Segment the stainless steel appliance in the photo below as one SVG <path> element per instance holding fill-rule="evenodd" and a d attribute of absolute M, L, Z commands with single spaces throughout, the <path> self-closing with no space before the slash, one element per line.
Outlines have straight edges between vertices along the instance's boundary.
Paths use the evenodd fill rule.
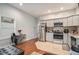
<path fill-rule="evenodd" d="M 54 22 L 54 27 L 62 27 L 63 25 L 63 23 L 61 22 L 56 22 L 55 24 Z"/>
<path fill-rule="evenodd" d="M 40 39 L 38 40 L 42 41 L 46 41 L 46 23 L 41 23 L 40 28 Z"/>
<path fill-rule="evenodd" d="M 54 23 L 54 29 L 53 30 L 54 34 L 53 35 L 54 39 L 63 39 L 63 23 L 61 22 L 56 22 L 58 23 Z"/>
<path fill-rule="evenodd" d="M 63 32 L 54 32 L 54 37 L 53 35 L 54 39 L 63 39 Z"/>

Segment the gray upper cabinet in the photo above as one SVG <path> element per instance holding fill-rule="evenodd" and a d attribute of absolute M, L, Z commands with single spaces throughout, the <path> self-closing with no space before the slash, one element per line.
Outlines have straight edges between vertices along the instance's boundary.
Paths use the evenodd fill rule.
<path fill-rule="evenodd" d="M 67 26 L 73 26 L 73 19 L 74 18 L 70 17 L 67 19 L 68 21 L 67 25 L 68 24 Z"/>
<path fill-rule="evenodd" d="M 59 22 L 59 19 L 55 19 L 54 18 L 53 23 L 55 23 Z"/>
<path fill-rule="evenodd" d="M 73 26 L 79 26 L 79 16 L 73 16 Z"/>
<path fill-rule="evenodd" d="M 42 21 L 39 23 L 47 23 L 47 21 Z"/>
<path fill-rule="evenodd" d="M 49 20 L 48 22 L 47 20 L 47 27 L 53 27 L 54 25 L 53 24 L 53 20 Z"/>
<path fill-rule="evenodd" d="M 63 19 L 59 19 L 58 23 L 59 22 L 63 22 Z"/>
<path fill-rule="evenodd" d="M 71 16 L 73 17 L 69 17 L 68 20 L 68 26 L 79 26 L 79 16 Z"/>
<path fill-rule="evenodd" d="M 60 19 L 62 18 L 58 19 L 54 19 L 46 21 L 43 21 L 43 23 L 47 23 L 47 27 L 54 27 L 54 23 L 62 22 L 63 24 L 63 26 L 79 26 L 79 15 L 75 15 L 73 16 L 72 16 L 64 18 Z"/>
<path fill-rule="evenodd" d="M 68 26 L 67 18 L 64 18 L 63 21 L 63 26 Z"/>

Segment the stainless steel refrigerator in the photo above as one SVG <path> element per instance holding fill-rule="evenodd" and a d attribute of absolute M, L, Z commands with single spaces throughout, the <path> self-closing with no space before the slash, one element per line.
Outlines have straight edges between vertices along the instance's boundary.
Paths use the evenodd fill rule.
<path fill-rule="evenodd" d="M 46 40 L 46 23 L 41 23 L 40 26 L 40 31 L 39 29 L 40 34 L 39 32 L 40 36 L 39 41 L 41 41 L 45 42 Z"/>

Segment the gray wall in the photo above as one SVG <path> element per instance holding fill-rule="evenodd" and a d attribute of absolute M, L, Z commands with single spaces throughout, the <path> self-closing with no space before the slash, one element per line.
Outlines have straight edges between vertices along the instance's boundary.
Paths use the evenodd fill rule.
<path fill-rule="evenodd" d="M 15 31 L 16 33 L 18 29 L 22 29 L 24 34 L 26 34 L 26 40 L 32 39 L 37 37 L 37 21 L 34 17 L 29 15 L 18 9 L 8 4 L 0 4 L 0 18 L 2 16 L 14 18 L 15 22 Z M 0 41 L 1 43 L 4 42 L 6 43 L 4 45 L 9 43 L 11 41 L 7 39 L 7 42 L 4 38 L 4 41 L 3 39 Z M 1 44 L 0 43 L 0 45 L 1 45 Z"/>

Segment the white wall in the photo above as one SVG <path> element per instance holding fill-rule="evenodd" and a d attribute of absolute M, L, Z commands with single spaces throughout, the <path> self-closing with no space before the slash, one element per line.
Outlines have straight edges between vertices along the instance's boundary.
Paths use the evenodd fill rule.
<path fill-rule="evenodd" d="M 75 9 L 71 9 L 73 10 L 62 11 L 64 12 L 53 13 L 47 14 L 49 15 L 40 16 L 40 20 L 44 20 L 57 18 L 65 17 L 75 14 Z"/>
<path fill-rule="evenodd" d="M 0 18 L 2 16 L 14 18 L 15 22 L 16 22 L 16 26 L 15 31 L 19 30 L 17 29 L 22 29 L 24 34 L 26 34 L 26 38 L 28 38 L 26 40 L 32 39 L 37 37 L 37 21 L 34 17 L 29 15 L 18 9 L 9 5 L 10 4 L 0 4 Z"/>

